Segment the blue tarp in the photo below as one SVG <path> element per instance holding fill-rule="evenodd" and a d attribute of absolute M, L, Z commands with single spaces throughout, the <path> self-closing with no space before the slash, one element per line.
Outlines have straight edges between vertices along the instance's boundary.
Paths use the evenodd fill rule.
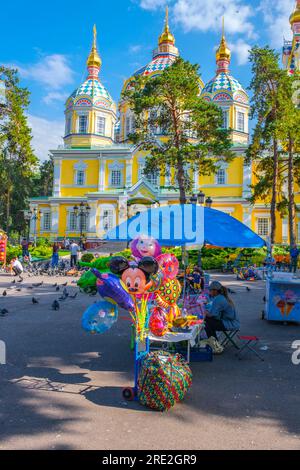
<path fill-rule="evenodd" d="M 164 246 L 202 245 L 203 243 L 221 247 L 234 248 L 257 248 L 265 246 L 265 241 L 254 232 L 246 226 L 233 217 L 220 211 L 189 204 L 191 205 L 178 205 L 166 206 L 148 210 L 139 214 L 124 222 L 107 233 L 107 239 L 111 241 L 129 241 L 141 235 L 150 236 L 156 239 Z"/>

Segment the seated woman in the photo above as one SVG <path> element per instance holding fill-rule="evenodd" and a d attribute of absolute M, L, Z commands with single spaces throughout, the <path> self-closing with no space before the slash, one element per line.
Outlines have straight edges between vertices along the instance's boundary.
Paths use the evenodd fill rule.
<path fill-rule="evenodd" d="M 205 325 L 205 329 L 208 339 L 207 344 L 210 345 L 215 353 L 219 353 L 223 352 L 223 348 L 218 341 L 217 334 L 218 331 L 226 331 L 239 330 L 240 324 L 234 305 L 231 299 L 229 298 L 227 289 L 219 281 L 213 281 L 209 287 L 210 295 L 212 298 L 212 302 L 210 308 L 206 312 Z"/>

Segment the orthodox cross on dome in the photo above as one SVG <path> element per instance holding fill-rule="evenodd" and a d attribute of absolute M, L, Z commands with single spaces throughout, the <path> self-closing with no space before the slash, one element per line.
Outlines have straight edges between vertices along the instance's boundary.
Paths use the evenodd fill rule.
<path fill-rule="evenodd" d="M 93 30 L 93 41 L 92 48 L 87 61 L 88 74 L 88 78 L 93 78 L 97 80 L 102 63 L 102 62 L 97 49 L 97 32 L 96 25 L 94 25 Z"/>
<path fill-rule="evenodd" d="M 174 46 L 175 44 L 175 39 L 173 35 L 170 31 L 169 24 L 169 10 L 168 6 L 166 7 L 165 24 L 163 32 L 159 38 L 159 45 L 166 43 Z"/>
<path fill-rule="evenodd" d="M 225 35 L 225 22 L 224 17 L 223 15 L 222 26 L 222 36 L 221 40 L 220 45 L 216 52 L 217 72 L 218 74 L 222 72 L 229 72 L 229 67 L 231 59 L 231 52 L 227 45 Z"/>

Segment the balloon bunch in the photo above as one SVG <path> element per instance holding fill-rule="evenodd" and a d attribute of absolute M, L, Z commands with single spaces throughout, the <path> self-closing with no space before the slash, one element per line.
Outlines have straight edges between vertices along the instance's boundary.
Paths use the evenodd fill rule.
<path fill-rule="evenodd" d="M 161 247 L 155 239 L 141 236 L 131 242 L 130 248 L 132 253 L 133 261 L 129 261 L 125 257 L 117 256 L 110 259 L 109 266 L 110 273 L 102 273 L 94 267 L 89 273 L 97 278 L 96 287 L 98 292 L 105 301 L 105 304 L 100 302 L 89 308 L 83 316 L 82 325 L 85 330 L 95 333 L 102 333 L 111 327 L 117 319 L 117 307 L 128 310 L 135 326 L 136 338 L 141 341 L 145 340 L 150 330 L 155 336 L 163 336 L 181 312 L 177 304 L 181 291 L 180 283 L 176 278 L 179 268 L 178 259 L 172 254 L 162 254 Z M 109 312 L 110 318 L 103 314 L 105 309 Z"/>

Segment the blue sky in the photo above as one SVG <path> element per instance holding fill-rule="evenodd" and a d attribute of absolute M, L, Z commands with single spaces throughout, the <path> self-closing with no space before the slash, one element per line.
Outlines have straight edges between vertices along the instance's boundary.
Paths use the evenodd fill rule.
<path fill-rule="evenodd" d="M 295 4 L 295 0 L 252 0 L 137 0 L 90 0 L 86 3 L 78 0 L 53 0 L 45 6 L 38 0 L 14 0 L 1 6 L 2 20 L 0 35 L 0 62 L 9 65 L 13 65 L 19 69 L 23 85 L 31 90 L 31 102 L 29 117 L 34 137 L 34 146 L 39 157 L 45 159 L 49 148 L 56 148 L 61 142 L 64 126 L 64 101 L 86 77 L 86 59 L 92 43 L 92 27 L 95 22 L 98 30 L 98 48 L 103 61 L 101 79 L 113 97 L 118 100 L 124 79 L 130 77 L 135 70 L 150 61 L 152 51 L 157 45 L 157 40 L 164 23 L 164 9 L 167 3 L 170 9 L 170 25 L 182 57 L 200 65 L 204 83 L 214 76 L 215 68 L 215 49 L 220 40 L 222 15 L 224 14 L 227 40 L 232 50 L 231 73 L 247 88 L 251 76 L 247 57 L 249 48 L 255 44 L 263 45 L 268 44 L 280 51 L 283 36 L 290 37 L 291 33 L 288 18 Z"/>

